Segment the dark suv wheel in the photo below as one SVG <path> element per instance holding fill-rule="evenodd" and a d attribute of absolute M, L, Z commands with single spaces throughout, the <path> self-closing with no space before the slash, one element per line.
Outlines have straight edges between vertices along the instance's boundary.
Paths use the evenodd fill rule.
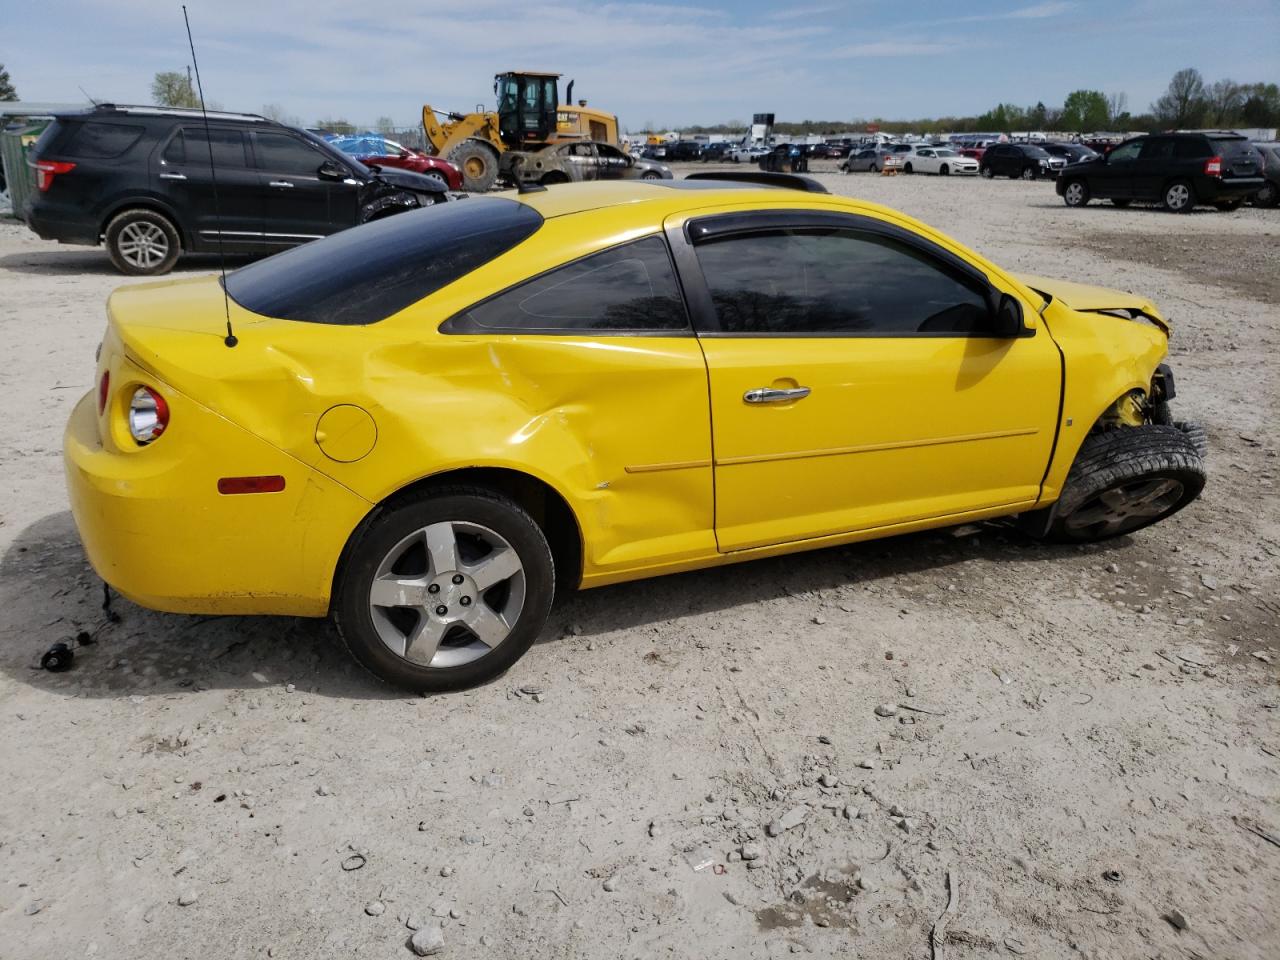
<path fill-rule="evenodd" d="M 108 223 L 105 232 L 105 242 L 112 263 L 122 274 L 142 276 L 166 274 L 171 270 L 181 252 L 181 241 L 176 229 L 167 217 L 153 210 L 137 208 L 117 213 Z"/>
<path fill-rule="evenodd" d="M 1070 180 L 1063 187 L 1063 198 L 1066 205 L 1070 207 L 1081 207 L 1088 204 L 1091 198 L 1091 193 L 1087 184 L 1084 180 Z"/>
<path fill-rule="evenodd" d="M 1196 202 L 1194 189 L 1190 182 L 1183 180 L 1176 180 L 1166 185 L 1162 194 L 1162 206 L 1166 211 L 1176 213 L 1189 213 L 1193 208 Z"/>

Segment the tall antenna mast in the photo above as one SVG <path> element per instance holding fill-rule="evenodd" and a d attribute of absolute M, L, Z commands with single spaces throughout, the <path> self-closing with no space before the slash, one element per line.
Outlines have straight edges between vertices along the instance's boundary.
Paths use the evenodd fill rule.
<path fill-rule="evenodd" d="M 204 124 L 209 155 L 209 164 L 215 213 L 220 223 L 218 194 L 215 167 L 213 156 L 213 142 L 210 130 L 193 40 L 186 5 L 182 7 L 186 27 Z M 224 307 L 226 327 L 225 345 L 229 348 L 236 347 L 238 340 L 233 331 L 229 307 L 229 296 L 226 286 L 226 268 L 221 225 L 217 234 L 222 286 L 224 294 Z"/>

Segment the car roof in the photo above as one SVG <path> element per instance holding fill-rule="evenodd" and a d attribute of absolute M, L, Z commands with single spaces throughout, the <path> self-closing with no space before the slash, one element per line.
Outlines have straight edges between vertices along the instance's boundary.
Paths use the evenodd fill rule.
<path fill-rule="evenodd" d="M 703 208 L 717 208 L 733 205 L 758 203 L 772 206 L 793 202 L 798 206 L 827 205 L 855 212 L 881 213 L 899 219 L 905 219 L 902 214 L 876 204 L 848 197 L 779 186 L 771 186 L 706 179 L 690 180 L 650 180 L 599 181 L 553 185 L 544 190 L 522 193 L 507 191 L 492 195 L 516 200 L 531 207 L 547 220 L 615 207 L 625 207 L 641 215 L 640 219 L 655 224 L 674 214 L 687 213 Z"/>

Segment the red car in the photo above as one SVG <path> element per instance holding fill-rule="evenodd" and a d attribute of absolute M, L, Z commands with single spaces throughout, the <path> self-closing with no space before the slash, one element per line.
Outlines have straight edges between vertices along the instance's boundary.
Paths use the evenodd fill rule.
<path fill-rule="evenodd" d="M 462 190 L 462 178 L 459 169 L 449 162 L 406 147 L 396 142 L 377 135 L 358 135 L 333 138 L 330 142 L 333 146 L 367 164 L 405 169 L 441 180 L 451 190 Z"/>

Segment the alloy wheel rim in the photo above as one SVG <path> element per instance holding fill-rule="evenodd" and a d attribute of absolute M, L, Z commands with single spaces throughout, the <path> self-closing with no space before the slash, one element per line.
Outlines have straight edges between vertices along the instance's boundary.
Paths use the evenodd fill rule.
<path fill-rule="evenodd" d="M 420 667 L 436 669 L 463 666 L 485 657 L 509 638 L 524 607 L 526 582 L 523 565 L 514 547 L 493 529 L 467 521 L 441 521 L 415 530 L 390 549 L 378 565 L 369 589 L 369 611 L 376 633 L 390 652 Z"/>
<path fill-rule="evenodd" d="M 1167 514 L 1183 498 L 1184 486 L 1179 480 L 1165 477 L 1139 479 L 1105 490 L 1084 504 L 1066 518 L 1066 527 L 1073 532 L 1095 536 L 1114 536 L 1145 525 Z"/>
<path fill-rule="evenodd" d="M 135 221 L 123 227 L 117 241 L 117 247 L 123 259 L 135 267 L 147 269 L 157 266 L 167 257 L 169 250 L 168 238 L 160 227 L 148 221 Z"/>
<path fill-rule="evenodd" d="M 1180 209 L 1185 205 L 1189 198 L 1189 190 L 1184 184 L 1176 184 L 1167 191 L 1166 198 L 1170 206 L 1176 209 Z"/>
<path fill-rule="evenodd" d="M 1083 196 L 1083 188 L 1081 184 L 1077 183 L 1071 183 L 1066 189 L 1066 193 L 1067 199 L 1073 203 L 1079 203 Z"/>

